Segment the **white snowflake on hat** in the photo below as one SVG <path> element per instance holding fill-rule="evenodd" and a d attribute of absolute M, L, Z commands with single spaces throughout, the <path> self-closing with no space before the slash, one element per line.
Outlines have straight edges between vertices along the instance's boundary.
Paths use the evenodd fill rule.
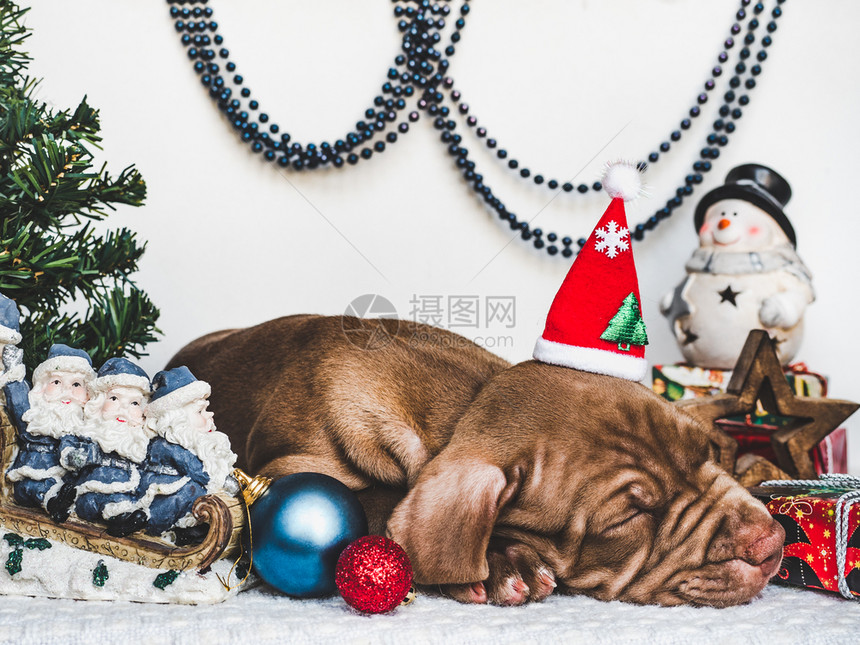
<path fill-rule="evenodd" d="M 645 376 L 647 364 L 644 358 L 644 347 L 648 342 L 640 305 L 638 282 L 630 243 L 624 203 L 638 196 L 640 192 L 639 170 L 633 163 L 619 162 L 608 167 L 602 183 L 606 191 L 613 199 L 569 271 L 551 306 L 543 335 L 537 341 L 533 355 L 536 360 L 556 365 L 638 381 Z"/>
<path fill-rule="evenodd" d="M 625 227 L 620 227 L 615 221 L 610 221 L 606 226 L 595 230 L 595 234 L 599 239 L 595 248 L 599 251 L 605 252 L 609 258 L 613 258 L 617 256 L 620 251 L 624 251 L 629 249 L 629 229 Z"/>

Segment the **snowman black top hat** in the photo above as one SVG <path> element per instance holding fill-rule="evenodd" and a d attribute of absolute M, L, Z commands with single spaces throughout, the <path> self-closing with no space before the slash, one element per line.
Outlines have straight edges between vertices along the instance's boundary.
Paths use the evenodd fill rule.
<path fill-rule="evenodd" d="M 765 211 L 775 220 L 788 237 L 793 247 L 796 247 L 796 237 L 793 227 L 783 211 L 791 196 L 791 188 L 788 182 L 774 170 L 760 164 L 746 164 L 734 168 L 726 175 L 726 184 L 707 193 L 697 205 L 694 217 L 695 226 L 697 231 L 701 228 L 707 209 L 716 202 L 726 199 L 739 199 L 749 202 Z"/>

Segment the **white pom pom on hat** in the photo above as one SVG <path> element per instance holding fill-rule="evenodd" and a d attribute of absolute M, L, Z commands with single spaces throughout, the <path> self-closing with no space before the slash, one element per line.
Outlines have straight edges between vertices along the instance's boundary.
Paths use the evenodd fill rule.
<path fill-rule="evenodd" d="M 633 162 L 621 160 L 607 164 L 604 173 L 602 183 L 605 192 L 612 198 L 620 198 L 627 202 L 638 198 L 642 193 L 641 175 L 639 166 Z"/>

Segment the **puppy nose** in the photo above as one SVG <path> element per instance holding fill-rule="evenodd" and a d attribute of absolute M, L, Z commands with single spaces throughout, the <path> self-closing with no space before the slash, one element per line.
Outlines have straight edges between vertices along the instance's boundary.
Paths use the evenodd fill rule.
<path fill-rule="evenodd" d="M 772 558 L 779 552 L 781 552 L 784 544 L 785 534 L 783 527 L 774 519 L 768 529 L 763 532 L 751 543 L 745 549 L 742 559 L 751 564 L 757 566 Z"/>
<path fill-rule="evenodd" d="M 718 562 L 733 559 L 741 560 L 753 566 L 758 566 L 780 554 L 784 543 L 785 533 L 781 525 L 773 519 L 764 507 L 751 503 L 735 509 L 724 517 L 709 546 L 707 559 L 712 562 Z"/>
<path fill-rule="evenodd" d="M 731 221 L 727 219 L 721 219 L 718 224 L 718 228 L 721 230 L 725 229 L 731 225 Z"/>

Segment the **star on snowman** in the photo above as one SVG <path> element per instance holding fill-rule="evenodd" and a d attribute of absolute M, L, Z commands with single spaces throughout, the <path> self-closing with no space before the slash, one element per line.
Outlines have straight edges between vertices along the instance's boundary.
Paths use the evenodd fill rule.
<path fill-rule="evenodd" d="M 804 310 L 814 299 L 810 272 L 797 254 L 795 232 L 783 210 L 791 196 L 791 188 L 786 180 L 774 170 L 758 164 L 745 164 L 732 169 L 727 175 L 725 184 L 706 194 L 697 206 L 694 219 L 700 245 L 686 264 L 687 278 L 662 299 L 660 310 L 669 321 L 686 362 L 704 368 L 730 369 L 734 367 L 750 329 L 765 329 L 774 340 L 781 363 L 787 365 L 797 353 L 802 337 Z"/>

